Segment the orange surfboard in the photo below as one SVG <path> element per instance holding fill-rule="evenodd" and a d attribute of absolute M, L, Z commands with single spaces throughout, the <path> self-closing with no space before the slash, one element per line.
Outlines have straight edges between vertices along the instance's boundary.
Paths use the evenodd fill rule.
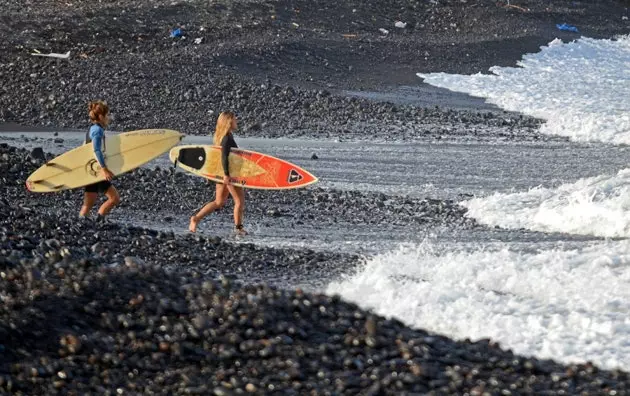
<path fill-rule="evenodd" d="M 228 158 L 229 162 L 229 170 L 231 183 L 245 188 L 274 190 L 289 189 L 304 187 L 317 182 L 317 178 L 307 171 L 296 165 L 275 157 L 253 151 L 233 148 Z M 189 172 L 222 184 L 224 174 L 221 159 L 221 147 L 209 145 L 184 145 L 172 148 L 169 154 L 170 160 L 179 167 Z"/>

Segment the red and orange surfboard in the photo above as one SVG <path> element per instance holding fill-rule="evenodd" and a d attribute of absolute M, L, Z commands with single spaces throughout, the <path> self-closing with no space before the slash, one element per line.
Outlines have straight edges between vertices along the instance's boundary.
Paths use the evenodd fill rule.
<path fill-rule="evenodd" d="M 305 187 L 318 181 L 316 177 L 299 166 L 275 157 L 253 151 L 240 149 L 231 149 L 229 157 L 229 170 L 231 183 L 246 188 L 276 190 Z M 177 146 L 170 150 L 169 156 L 171 161 L 181 168 L 196 175 L 201 176 L 219 183 L 223 181 L 224 174 L 221 162 L 221 147 L 209 145 L 184 145 Z"/>

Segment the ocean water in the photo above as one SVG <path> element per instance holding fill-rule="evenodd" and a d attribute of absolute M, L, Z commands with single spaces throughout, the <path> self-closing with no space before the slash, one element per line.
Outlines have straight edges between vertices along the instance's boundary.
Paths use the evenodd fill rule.
<path fill-rule="evenodd" d="M 517 67 L 491 67 L 491 74 L 453 75 L 443 73 L 417 74 L 427 83 L 435 86 L 484 98 L 489 102 L 507 110 L 520 112 L 547 120 L 540 131 L 547 134 L 567 136 L 576 141 L 621 144 L 630 144 L 630 113 L 627 108 L 630 95 L 630 36 L 623 36 L 616 39 L 607 40 L 584 38 L 568 43 L 555 39 L 537 53 L 524 55 Z"/>
<path fill-rule="evenodd" d="M 526 187 L 514 185 L 512 191 L 506 191 L 478 192 L 461 203 L 478 223 L 516 232 L 527 231 L 566 236 L 567 241 L 577 235 L 596 238 L 569 244 L 561 240 L 554 243 L 528 242 L 528 249 L 523 249 L 519 240 L 496 243 L 480 240 L 473 244 L 443 243 L 440 238 L 430 238 L 372 257 L 363 268 L 329 285 L 327 292 L 335 293 L 386 316 L 394 316 L 408 324 L 462 339 L 491 338 L 518 353 L 567 362 L 591 361 L 606 368 L 630 369 L 630 244 L 626 238 L 630 235 L 630 156 L 622 154 L 617 168 L 583 177 L 577 165 L 572 171 L 565 168 L 567 152 L 537 157 L 540 178 Z M 540 133 L 567 136 L 588 146 L 622 153 L 630 141 L 630 36 L 609 40 L 580 39 L 570 43 L 554 40 L 537 53 L 524 55 L 517 67 L 493 67 L 490 74 L 469 76 L 438 73 L 418 75 L 430 84 L 479 97 L 506 110 L 517 111 L 547 120 Z M 607 158 L 585 158 L 572 148 L 566 148 L 574 163 L 597 168 Z M 524 161 L 515 165 L 527 172 L 531 165 Z"/>

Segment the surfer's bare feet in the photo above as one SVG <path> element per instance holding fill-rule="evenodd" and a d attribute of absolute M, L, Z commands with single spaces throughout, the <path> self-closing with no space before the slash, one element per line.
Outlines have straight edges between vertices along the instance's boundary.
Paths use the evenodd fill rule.
<path fill-rule="evenodd" d="M 191 233 L 195 233 L 196 231 L 198 221 L 195 216 L 190 217 L 189 230 Z"/>

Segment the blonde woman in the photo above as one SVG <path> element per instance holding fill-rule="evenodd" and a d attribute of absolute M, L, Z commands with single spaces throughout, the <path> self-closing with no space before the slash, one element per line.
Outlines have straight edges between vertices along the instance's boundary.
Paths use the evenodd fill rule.
<path fill-rule="evenodd" d="M 232 197 L 234 201 L 234 215 L 235 233 L 241 235 L 247 234 L 242 225 L 244 210 L 244 203 L 245 197 L 243 188 L 235 186 L 230 183 L 229 166 L 228 157 L 231 149 L 238 147 L 234 139 L 232 132 L 237 129 L 237 119 L 235 113 L 227 111 L 220 114 L 218 118 L 213 140 L 214 145 L 221 145 L 221 155 L 224 174 L 223 183 L 216 183 L 215 200 L 208 203 L 195 215 L 190 218 L 189 231 L 195 233 L 199 222 L 208 215 L 224 206 L 229 193 Z"/>

